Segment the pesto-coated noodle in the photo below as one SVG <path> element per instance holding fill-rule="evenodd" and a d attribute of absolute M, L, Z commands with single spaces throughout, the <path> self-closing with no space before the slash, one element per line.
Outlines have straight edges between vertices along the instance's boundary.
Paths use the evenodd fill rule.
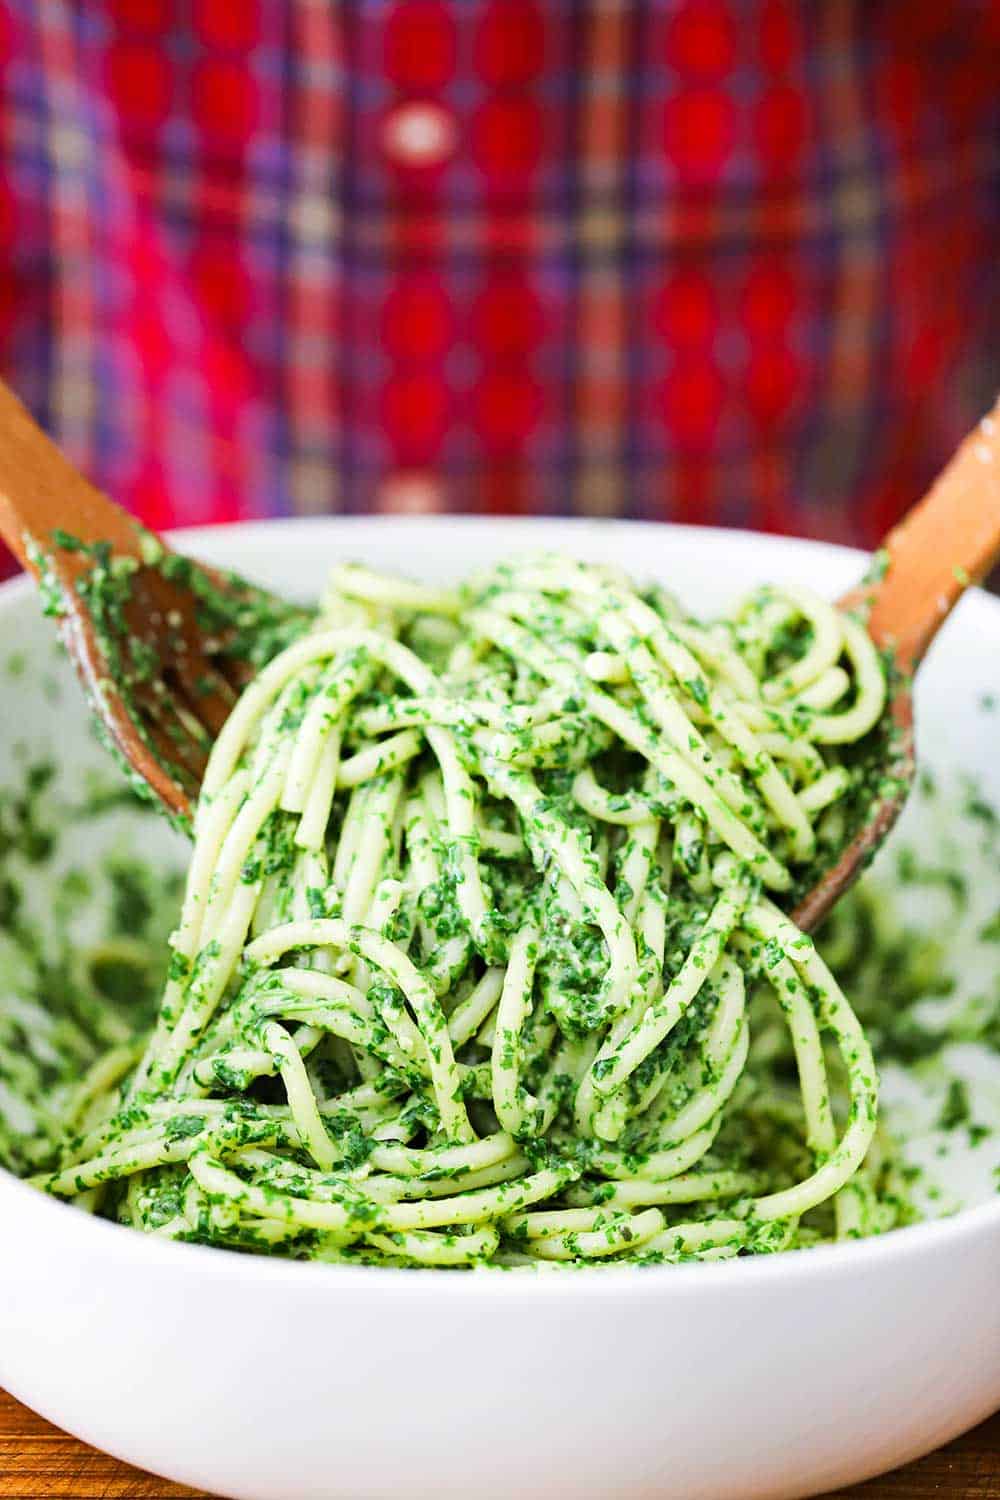
<path fill-rule="evenodd" d="M 866 1194 L 854 1191 L 876 1128 L 877 1080 L 866 1038 L 825 963 L 782 910 L 836 853 L 861 779 L 855 745 L 879 726 L 886 697 L 883 665 L 862 627 L 800 587 L 761 589 L 730 618 L 707 626 L 687 620 L 660 589 L 644 595 L 611 570 L 544 556 L 497 567 L 448 592 L 341 566 L 312 630 L 272 660 L 244 693 L 216 741 L 197 811 L 194 854 L 159 1017 L 140 1056 L 124 1035 L 93 1065 L 53 1129 L 58 1159 L 37 1185 L 153 1234 L 305 1258 L 441 1267 L 707 1260 L 866 1232 Z M 777 1014 L 789 1032 L 785 1076 L 754 1062 L 759 1014 L 770 1039 Z"/>

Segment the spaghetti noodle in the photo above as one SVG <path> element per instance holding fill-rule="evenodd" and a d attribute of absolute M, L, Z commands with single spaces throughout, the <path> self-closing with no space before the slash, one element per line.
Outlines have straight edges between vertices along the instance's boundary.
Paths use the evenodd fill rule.
<path fill-rule="evenodd" d="M 761 589 L 727 621 L 691 622 L 660 589 L 643 594 L 608 569 L 544 557 L 497 567 L 447 592 L 340 566 L 312 630 L 272 660 L 244 693 L 214 745 L 197 811 L 194 850 L 159 1016 L 139 1059 L 125 1046 L 98 1067 L 39 1186 L 157 1235 L 306 1258 L 430 1266 L 521 1265 L 712 1260 L 869 1231 L 874 1198 L 864 1185 L 878 1107 L 875 1067 L 863 1031 L 824 961 L 782 907 L 842 845 L 859 776 L 855 747 L 878 726 L 886 698 L 882 663 L 861 625 L 800 588 Z M 783 1016 L 792 1070 L 755 1057 L 756 1016 Z"/>

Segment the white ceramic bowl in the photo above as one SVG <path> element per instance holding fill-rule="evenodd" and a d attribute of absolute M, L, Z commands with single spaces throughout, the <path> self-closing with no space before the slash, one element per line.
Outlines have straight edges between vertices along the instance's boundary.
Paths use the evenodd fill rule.
<path fill-rule="evenodd" d="M 506 1496 L 750 1500 L 817 1494 L 900 1464 L 946 1441 L 1000 1406 L 1000 1201 L 872 1241 L 731 1263 L 554 1275 L 413 1272 L 286 1263 L 155 1241 L 48 1200 L 0 1171 L 0 1383 L 59 1425 L 135 1464 L 239 1500 L 363 1500 Z M 254 525 L 187 535 L 185 546 L 302 597 L 316 593 L 335 558 L 358 558 L 420 576 L 442 579 L 503 555 L 544 547 L 617 562 L 639 576 L 659 577 L 696 609 L 716 610 L 754 580 L 797 577 L 833 595 L 859 574 L 860 555 L 827 546 L 750 535 L 625 523 L 362 519 Z M 921 746 L 932 763 L 962 765 L 981 774 L 1000 803 L 1000 763 L 973 708 L 978 697 L 1000 686 L 1000 604 L 979 594 L 965 600 L 920 677 L 919 720 Z M 92 760 L 73 694 L 54 710 L 24 677 L 0 698 L 0 780 L 16 740 L 45 741 Z M 0 646 L 48 653 L 48 631 L 25 584 L 0 589 Z"/>

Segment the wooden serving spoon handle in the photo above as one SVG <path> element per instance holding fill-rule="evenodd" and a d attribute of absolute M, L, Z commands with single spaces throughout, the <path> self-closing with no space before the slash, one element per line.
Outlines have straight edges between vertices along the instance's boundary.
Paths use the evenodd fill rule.
<path fill-rule="evenodd" d="M 79 473 L 34 421 L 12 391 L 0 381 L 0 534 L 24 567 L 36 573 L 38 551 L 48 555 L 47 564 L 74 577 L 82 565 L 75 554 L 59 554 L 52 544 L 53 533 L 61 529 L 88 543 L 107 541 L 118 555 L 138 555 L 142 532 L 135 519 L 108 499 Z"/>
<path fill-rule="evenodd" d="M 877 646 L 893 651 L 898 674 L 889 710 L 896 730 L 890 765 L 892 789 L 874 804 L 872 815 L 813 889 L 805 895 L 793 913 L 794 921 L 806 931 L 814 930 L 868 862 L 897 820 L 915 772 L 911 677 L 938 630 L 968 586 L 981 580 L 1000 556 L 1000 400 L 963 442 L 928 492 L 886 537 L 882 550 L 884 566 L 870 571 L 868 577 L 839 601 L 840 609 L 865 611 L 868 630 Z"/>
<path fill-rule="evenodd" d="M 894 648 L 898 667 L 908 674 L 918 665 L 941 625 L 968 586 L 982 580 L 1000 556 L 1000 400 L 968 435 L 923 499 L 910 509 L 885 540 L 886 566 L 882 578 L 861 585 L 840 602 L 842 608 L 869 603 L 868 629 L 877 645 Z"/>
<path fill-rule="evenodd" d="M 39 578 L 46 611 L 58 616 L 59 628 L 96 714 L 113 746 L 173 816 L 188 822 L 210 747 L 253 669 L 245 652 L 228 650 L 241 634 L 237 624 L 243 610 L 264 610 L 270 620 L 295 629 L 303 613 L 237 578 L 177 558 L 168 570 L 169 548 L 81 476 L 35 423 L 14 394 L 0 382 L 0 533 L 23 564 Z M 108 594 L 83 587 L 100 573 L 106 587 L 117 577 L 114 608 L 108 606 Z M 124 570 L 105 567 L 107 558 L 134 563 Z"/>

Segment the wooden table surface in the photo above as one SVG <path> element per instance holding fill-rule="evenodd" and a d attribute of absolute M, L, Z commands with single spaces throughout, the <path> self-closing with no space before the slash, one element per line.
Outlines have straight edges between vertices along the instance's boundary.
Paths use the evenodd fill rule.
<path fill-rule="evenodd" d="M 56 1429 L 0 1391 L 0 1497 L 4 1500 L 145 1500 L 207 1499 L 204 1493 L 149 1476 L 92 1449 Z M 979 1427 L 925 1459 L 865 1485 L 839 1492 L 829 1500 L 1000 1500 L 1000 1413 Z"/>

